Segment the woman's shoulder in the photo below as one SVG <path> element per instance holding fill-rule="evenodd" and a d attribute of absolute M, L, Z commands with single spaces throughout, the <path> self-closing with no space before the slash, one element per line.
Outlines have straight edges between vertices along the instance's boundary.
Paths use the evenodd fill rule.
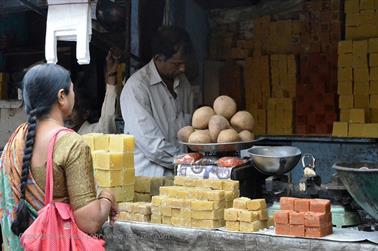
<path fill-rule="evenodd" d="M 64 132 L 58 139 L 56 144 L 58 145 L 73 146 L 71 147 L 78 146 L 86 146 L 86 144 L 81 135 L 73 131 L 66 131 L 68 132 Z"/>

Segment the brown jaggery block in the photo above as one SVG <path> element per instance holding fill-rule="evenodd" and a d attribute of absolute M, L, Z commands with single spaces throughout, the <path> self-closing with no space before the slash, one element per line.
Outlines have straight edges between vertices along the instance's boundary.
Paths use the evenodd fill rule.
<path fill-rule="evenodd" d="M 171 211 L 171 215 L 172 219 L 174 217 L 180 217 L 181 215 L 181 209 L 177 208 L 172 208 Z"/>
<path fill-rule="evenodd" d="M 303 225 L 290 225 L 290 230 L 289 234 L 293 236 L 302 237 L 306 236 L 305 235 L 305 226 Z"/>
<path fill-rule="evenodd" d="M 297 212 L 291 211 L 289 215 L 289 224 L 294 225 L 304 225 L 304 212 Z"/>
<path fill-rule="evenodd" d="M 217 220 L 224 219 L 224 209 L 215 209 L 217 210 L 205 211 L 192 211 L 191 213 L 191 217 L 192 219 L 205 220 Z"/>
<path fill-rule="evenodd" d="M 190 227 L 191 225 L 191 221 L 185 218 L 177 217 L 172 217 L 171 220 L 171 222 L 173 226 Z"/>
<path fill-rule="evenodd" d="M 288 224 L 276 224 L 275 227 L 275 233 L 281 235 L 290 235 L 290 225 Z"/>
<path fill-rule="evenodd" d="M 306 212 L 304 216 L 305 224 L 305 226 L 314 227 L 318 227 L 328 225 L 331 221 L 332 223 L 332 218 L 330 213 L 320 213 Z"/>
<path fill-rule="evenodd" d="M 246 209 L 240 209 L 238 213 L 238 221 L 246 222 L 250 222 L 255 221 L 259 219 L 259 214 L 257 212 L 245 210 Z"/>
<path fill-rule="evenodd" d="M 297 199 L 290 197 L 281 197 L 280 200 L 280 209 L 283 210 L 294 210 L 294 201 Z"/>
<path fill-rule="evenodd" d="M 269 227 L 268 224 L 268 220 L 261 220 L 260 223 L 261 229 L 264 229 Z"/>
<path fill-rule="evenodd" d="M 294 202 L 294 211 L 299 212 L 308 212 L 310 209 L 310 201 L 312 200 L 308 199 L 296 199 Z"/>
<path fill-rule="evenodd" d="M 229 231 L 239 231 L 240 229 L 240 222 L 238 221 L 226 221 L 226 229 Z"/>
<path fill-rule="evenodd" d="M 251 200 L 250 199 L 245 197 L 242 197 L 234 199 L 233 203 L 233 207 L 235 208 L 242 209 L 247 209 L 247 202 Z"/>
<path fill-rule="evenodd" d="M 224 214 L 224 219 L 227 221 L 237 221 L 238 219 L 238 213 L 240 209 L 232 208 L 227 208 L 229 209 L 225 209 Z"/>
<path fill-rule="evenodd" d="M 119 211 L 131 212 L 133 211 L 134 203 L 132 202 L 121 202 L 123 203 L 118 203 L 118 207 Z"/>
<path fill-rule="evenodd" d="M 286 210 L 279 210 L 275 212 L 274 217 L 274 222 L 277 224 L 289 224 L 289 213 L 292 211 Z"/>
<path fill-rule="evenodd" d="M 330 200 L 322 199 L 312 199 L 310 202 L 310 210 L 311 212 L 324 213 L 330 213 L 331 209 L 331 204 Z"/>
<path fill-rule="evenodd" d="M 250 210 L 255 211 L 259 210 L 266 209 L 266 203 L 265 199 L 254 199 L 247 202 L 247 209 Z"/>
<path fill-rule="evenodd" d="M 150 219 L 150 215 L 147 215 L 135 213 L 136 214 L 132 214 L 132 219 L 133 221 L 142 222 L 150 222 L 151 218 Z"/>
<path fill-rule="evenodd" d="M 332 224 L 330 224 L 323 227 L 306 227 L 305 230 L 305 237 L 309 237 L 316 238 L 325 236 L 329 235 L 333 233 Z"/>

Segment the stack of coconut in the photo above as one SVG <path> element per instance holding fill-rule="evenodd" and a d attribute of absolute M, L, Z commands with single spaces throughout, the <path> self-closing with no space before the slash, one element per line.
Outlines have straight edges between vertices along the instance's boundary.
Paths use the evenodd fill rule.
<path fill-rule="evenodd" d="M 192 119 L 192 125 L 181 128 L 178 132 L 177 136 L 180 141 L 192 143 L 221 143 L 232 142 L 249 141 L 254 140 L 254 135 L 252 132 L 254 125 L 254 118 L 248 111 L 237 111 L 237 107 L 236 103 L 232 98 L 223 95 L 216 98 L 213 104 L 213 107 L 205 106 L 198 108 L 194 113 Z"/>

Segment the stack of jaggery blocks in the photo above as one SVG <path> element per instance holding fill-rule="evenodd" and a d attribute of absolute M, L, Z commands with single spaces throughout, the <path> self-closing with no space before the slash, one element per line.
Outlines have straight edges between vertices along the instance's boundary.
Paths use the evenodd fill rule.
<path fill-rule="evenodd" d="M 129 221 L 146 222 L 150 222 L 151 218 L 151 203 L 143 202 L 124 202 L 118 204 L 119 209 L 119 213 L 117 217 L 117 220 L 122 221 Z"/>
<path fill-rule="evenodd" d="M 234 199 L 233 204 L 233 208 L 225 209 L 224 218 L 226 222 L 226 229 L 230 231 L 251 232 L 255 232 L 268 227 L 268 216 L 266 208 L 266 203 L 265 199 L 256 199 L 252 200 L 244 197 Z"/>
<path fill-rule="evenodd" d="M 338 63 L 338 87 L 340 116 L 340 121 L 333 124 L 333 136 L 346 137 L 365 137 L 378 138 L 378 38 L 373 38 L 368 40 L 352 41 L 353 40 L 340 41 L 338 51 L 339 56 Z"/>
<path fill-rule="evenodd" d="M 117 202 L 133 201 L 134 195 L 135 172 L 134 165 L 134 156 L 135 140 L 134 136 L 121 134 L 117 135 L 109 134 L 92 133 L 81 136 L 91 148 L 94 170 L 95 180 L 100 190 L 106 188 L 112 190 L 115 195 Z"/>
<path fill-rule="evenodd" d="M 159 190 L 161 186 L 172 186 L 173 184 L 173 177 L 156 177 L 140 176 L 136 176 L 135 179 L 135 187 L 134 202 L 151 202 L 151 200 L 152 196 L 159 195 Z"/>
<path fill-rule="evenodd" d="M 266 134 L 267 118 L 267 104 L 268 100 L 271 96 L 270 77 L 270 61 L 269 56 L 256 56 L 245 59 L 244 76 L 245 99 L 246 109 L 247 110 L 252 113 L 256 121 L 255 125 L 254 132 L 258 134 Z"/>
<path fill-rule="evenodd" d="M 151 219 L 152 223 L 164 224 L 176 226 L 201 228 L 210 229 L 216 228 L 224 226 L 224 211 L 226 204 L 226 197 L 232 201 L 235 196 L 239 194 L 239 185 L 238 181 L 233 181 L 229 180 L 216 183 L 218 189 L 214 189 L 215 185 L 214 180 L 193 179 L 184 177 L 175 176 L 175 186 L 168 186 L 160 187 L 160 196 L 152 196 Z M 225 191 L 230 192 L 226 195 Z M 195 186 L 197 184 L 202 186 Z"/>
<path fill-rule="evenodd" d="M 378 2 L 374 0 L 345 0 L 345 8 L 344 8 L 346 16 L 345 18 L 346 28 L 345 34 L 347 39 L 355 39 L 355 40 L 373 37 L 378 37 L 378 28 L 377 24 L 378 14 L 377 15 L 378 7 Z"/>
<path fill-rule="evenodd" d="M 301 199 L 289 197 L 281 197 L 280 202 L 280 210 L 274 214 L 275 228 L 276 234 L 303 237 L 323 237 L 332 234 L 332 216 L 330 211 L 331 207 L 331 204 L 329 200 L 319 199 Z"/>

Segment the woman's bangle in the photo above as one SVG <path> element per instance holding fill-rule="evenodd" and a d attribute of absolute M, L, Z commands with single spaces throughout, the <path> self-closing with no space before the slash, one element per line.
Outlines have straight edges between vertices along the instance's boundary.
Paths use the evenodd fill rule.
<path fill-rule="evenodd" d="M 97 198 L 98 200 L 102 199 L 106 199 L 107 200 L 112 204 L 113 204 L 112 200 L 106 197 L 101 197 L 101 196 Z"/>

